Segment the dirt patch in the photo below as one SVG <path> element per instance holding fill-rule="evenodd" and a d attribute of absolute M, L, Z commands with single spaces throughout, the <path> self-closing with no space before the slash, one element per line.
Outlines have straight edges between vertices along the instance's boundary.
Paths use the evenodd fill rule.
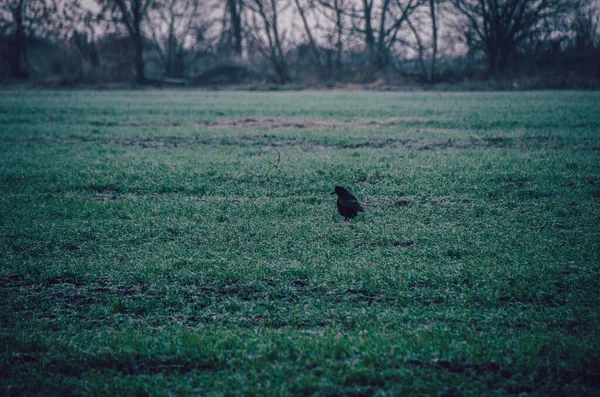
<path fill-rule="evenodd" d="M 149 138 L 134 138 L 114 139 L 109 143 L 127 147 L 158 148 L 204 146 L 234 146 L 243 147 L 248 146 L 271 147 L 300 147 L 309 150 L 335 148 L 343 149 L 405 147 L 412 145 L 416 148 L 420 148 L 417 141 L 409 139 L 383 138 L 353 139 L 337 142 L 326 142 L 302 137 L 286 136 L 271 134 L 254 134 L 252 135 L 230 136 L 215 135 L 207 136 L 179 137 L 175 136 L 160 136 Z"/>
<path fill-rule="evenodd" d="M 217 120 L 208 125 L 210 127 L 256 129 L 262 128 L 265 129 L 303 129 L 307 128 L 318 129 L 343 128 L 374 128 L 372 127 L 382 128 L 410 124 L 410 125 L 427 123 L 428 119 L 413 117 L 399 118 L 381 120 L 351 121 L 325 120 L 295 119 L 282 119 L 266 118 L 262 119 L 252 118 L 248 118 L 236 120 Z"/>
<path fill-rule="evenodd" d="M 174 147 L 174 148 L 181 147 L 188 147 L 196 145 L 199 143 L 197 138 L 193 137 L 165 136 L 157 136 L 155 137 L 139 137 L 116 139 L 110 141 L 110 143 L 120 146 L 129 147 L 155 148 Z"/>
<path fill-rule="evenodd" d="M 500 148 L 515 147 L 519 146 L 524 148 L 528 148 L 532 146 L 539 145 L 547 144 L 551 141 L 550 137 L 546 136 L 531 136 L 509 137 L 496 136 L 492 137 L 486 137 L 482 140 L 490 147 Z"/>
<path fill-rule="evenodd" d="M 409 198 L 403 197 L 395 201 L 394 205 L 398 207 L 410 207 L 413 203 Z"/>
<path fill-rule="evenodd" d="M 29 144 L 97 144 L 146 148 L 182 148 L 203 146 L 214 147 L 298 147 L 307 150 L 381 148 L 400 148 L 416 150 L 434 150 L 503 149 L 528 149 L 533 146 L 549 146 L 554 141 L 545 136 L 533 137 L 487 137 L 483 138 L 472 136 L 468 140 L 444 139 L 420 139 L 401 137 L 348 137 L 344 139 L 316 138 L 307 137 L 302 134 L 289 134 L 270 132 L 238 135 L 224 134 L 207 135 L 203 134 L 185 136 L 175 135 L 167 135 L 122 137 L 106 136 L 95 134 L 76 134 L 61 136 L 41 137 L 31 136 L 0 139 L 0 141 L 23 142 Z M 383 127 L 394 122 L 386 121 L 380 122 L 370 121 L 362 124 L 325 121 L 290 122 L 270 119 L 261 120 L 253 119 L 246 119 L 242 121 L 230 121 L 226 124 L 212 125 L 223 127 L 229 125 L 238 128 L 296 129 L 305 128 L 347 128 L 359 125 Z"/>
<path fill-rule="evenodd" d="M 172 122 L 158 121 L 125 121 L 119 122 L 115 121 L 93 120 L 89 122 L 90 125 L 98 127 L 115 127 L 119 126 L 132 127 L 143 127 L 147 126 L 151 127 L 155 126 L 162 127 L 174 127 L 182 125 L 182 122 L 176 121 Z"/>
<path fill-rule="evenodd" d="M 398 118 L 379 120 L 344 121 L 334 120 L 296 119 L 272 118 L 246 118 L 234 120 L 228 119 L 219 119 L 207 124 L 193 124 L 197 127 L 204 128 L 230 128 L 253 129 L 302 129 L 309 128 L 318 129 L 341 128 L 382 128 L 391 127 L 399 125 L 407 125 L 424 124 L 431 121 L 425 118 L 413 117 L 405 117 L 403 118 Z M 124 121 L 92 120 L 88 124 L 97 127 L 176 127 L 185 124 L 181 121 L 161 121 L 157 120 L 149 121 Z"/>
<path fill-rule="evenodd" d="M 449 372 L 458 373 L 471 372 L 478 375 L 486 373 L 497 373 L 501 368 L 499 364 L 493 361 L 483 362 L 479 364 L 472 364 L 468 362 L 455 361 L 451 361 L 435 359 L 428 361 L 424 361 L 417 359 L 410 359 L 405 362 L 405 365 L 420 367 L 427 367 L 438 370 L 446 370 Z"/>
<path fill-rule="evenodd" d="M 177 121 L 173 122 L 147 122 L 133 121 L 129 121 L 127 122 L 121 122 L 117 125 L 122 126 L 131 126 L 135 127 L 150 126 L 159 126 L 176 127 L 182 125 L 182 123 Z"/>
<path fill-rule="evenodd" d="M 293 280 L 279 284 L 274 280 L 206 282 L 160 286 L 146 283 L 125 283 L 107 278 L 88 280 L 69 274 L 41 279 L 18 274 L 0 273 L 0 308 L 5 315 L 0 316 L 0 327 L 12 327 L 27 324 L 33 321 L 49 329 L 60 329 L 67 323 L 77 322 L 80 327 L 93 328 L 101 324 L 113 324 L 115 315 L 140 321 L 145 318 L 154 322 L 167 322 L 175 320 L 188 326 L 196 326 L 200 323 L 218 322 L 222 316 L 221 309 L 232 299 L 242 305 L 254 302 L 268 302 L 275 301 L 288 305 L 302 305 L 311 300 L 320 300 L 326 297 L 333 302 L 364 301 L 370 303 L 401 303 L 406 301 L 394 291 L 380 291 L 360 289 L 333 288 L 323 285 L 313 285 L 307 280 Z M 278 327 L 282 325 L 281 320 L 246 314 L 235 319 L 241 327 L 260 325 Z M 334 319 L 318 316 L 306 320 L 301 329 L 317 329 L 330 324 Z M 176 304 L 169 296 L 177 296 Z M 165 316 L 165 309 L 172 309 L 169 314 Z M 188 310 L 181 310 L 181 304 Z M 104 308 L 99 315 L 98 308 Z M 192 307 L 195 314 L 189 314 Z"/>
<path fill-rule="evenodd" d="M 429 150 L 464 149 L 496 147 L 483 140 L 475 141 L 459 141 L 451 139 L 438 141 L 420 140 L 405 138 L 350 138 L 336 142 L 325 140 L 311 139 L 300 136 L 290 136 L 271 134 L 251 134 L 253 135 L 230 136 L 217 135 L 184 137 L 170 136 L 159 136 L 148 138 L 127 138 L 110 140 L 110 143 L 125 147 L 158 148 L 168 148 L 204 146 L 218 147 L 229 146 L 246 147 L 246 146 L 279 148 L 284 147 L 298 147 L 308 150 L 373 148 L 377 149 L 388 148 L 402 148 L 418 150 Z"/>
<path fill-rule="evenodd" d="M 249 128 L 298 128 L 296 129 L 311 128 L 320 125 L 320 122 L 305 120 L 304 121 L 298 120 L 287 120 L 265 119 L 245 118 L 247 119 L 233 120 L 224 120 L 216 121 L 208 125 L 211 127 L 226 127 Z"/>
<path fill-rule="evenodd" d="M 398 247 L 405 248 L 410 247 L 414 245 L 414 242 L 409 240 L 408 241 L 404 241 L 402 242 L 396 241 L 393 243 L 394 247 Z"/>
<path fill-rule="evenodd" d="M 230 136 L 217 135 L 203 136 L 192 136 L 188 137 L 174 136 L 138 137 L 118 139 L 114 139 L 110 143 L 120 146 L 128 147 L 157 148 L 169 148 L 201 146 L 268 146 L 273 147 L 296 146 L 302 145 L 304 140 L 300 138 L 263 134 L 256 134 L 254 135 Z"/>

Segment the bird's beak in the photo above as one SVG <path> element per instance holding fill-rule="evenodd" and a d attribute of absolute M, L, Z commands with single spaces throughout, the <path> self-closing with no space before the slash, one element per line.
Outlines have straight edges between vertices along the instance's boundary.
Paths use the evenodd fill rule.
<path fill-rule="evenodd" d="M 329 194 L 331 195 L 335 194 L 335 191 L 334 191 Z"/>

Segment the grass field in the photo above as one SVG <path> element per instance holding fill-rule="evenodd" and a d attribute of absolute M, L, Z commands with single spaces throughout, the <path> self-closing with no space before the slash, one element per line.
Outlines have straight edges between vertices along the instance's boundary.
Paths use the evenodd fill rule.
<path fill-rule="evenodd" d="M 169 91 L 98 92 L 84 91 L 0 91 L 0 395 L 325 395 L 329 396 L 412 395 L 600 395 L 600 92 L 460 93 L 290 92 L 268 93 Z M 336 212 L 333 186 L 346 186 L 366 209 L 349 223 Z"/>

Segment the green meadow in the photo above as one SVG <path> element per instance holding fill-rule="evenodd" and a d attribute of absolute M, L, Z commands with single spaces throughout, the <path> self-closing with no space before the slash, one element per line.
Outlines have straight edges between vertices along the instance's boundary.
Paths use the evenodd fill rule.
<path fill-rule="evenodd" d="M 563 91 L 461 93 L 161 91 L 29 91 L 0 90 L 0 395 L 154 395 L 477 396 L 536 395 L 590 396 L 600 394 L 600 93 Z M 348 223 L 337 212 L 332 189 L 341 184 L 356 196 L 366 211 Z"/>

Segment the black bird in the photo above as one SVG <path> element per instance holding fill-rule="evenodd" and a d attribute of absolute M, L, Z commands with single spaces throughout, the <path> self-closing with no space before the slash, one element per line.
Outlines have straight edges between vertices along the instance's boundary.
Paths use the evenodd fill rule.
<path fill-rule="evenodd" d="M 356 216 L 359 211 L 364 212 L 363 208 L 361 206 L 358 202 L 357 199 L 344 188 L 340 186 L 336 186 L 333 192 L 329 194 L 337 194 L 337 208 L 339 213 L 347 220 Z"/>

